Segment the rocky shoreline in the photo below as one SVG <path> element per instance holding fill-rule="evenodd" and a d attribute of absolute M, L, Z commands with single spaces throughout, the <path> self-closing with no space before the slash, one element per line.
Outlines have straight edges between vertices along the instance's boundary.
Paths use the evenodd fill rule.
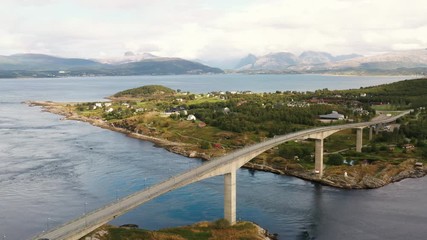
<path fill-rule="evenodd" d="M 162 229 L 156 231 L 152 231 L 140 229 L 138 225 L 132 224 L 125 224 L 120 226 L 106 225 L 102 226 L 84 237 L 84 239 L 100 240 L 111 239 L 111 232 L 115 232 L 115 236 L 119 235 L 120 236 L 127 239 L 131 236 L 140 239 L 155 239 L 159 240 L 168 239 L 184 239 L 177 232 L 181 231 L 183 232 L 187 231 L 197 233 L 203 231 L 199 227 L 212 230 L 210 231 L 214 234 L 218 232 L 223 231 L 229 234 L 240 235 L 243 239 L 266 240 L 278 240 L 278 234 L 273 234 L 268 231 L 257 224 L 253 222 L 243 221 L 245 222 L 238 222 L 234 226 L 226 226 L 219 228 L 215 226 L 218 221 L 214 222 L 200 222 L 190 225 L 175 228 L 175 233 L 162 233 Z M 244 229 L 249 227 L 250 225 L 250 230 Z M 220 236 L 216 236 L 215 240 Z"/>
<path fill-rule="evenodd" d="M 346 189 L 372 189 L 382 187 L 390 183 L 397 182 L 407 178 L 419 178 L 427 175 L 427 167 L 425 166 L 421 169 L 415 169 L 413 160 L 409 160 L 402 163 L 403 170 L 392 176 L 384 176 L 380 178 L 367 175 L 360 179 L 354 176 L 334 175 L 327 175 L 320 179 L 313 172 L 292 170 L 284 170 L 276 169 L 270 166 L 252 163 L 247 163 L 242 167 L 249 169 L 260 171 L 268 172 L 281 175 L 287 175 L 329 186 Z M 75 120 L 89 123 L 95 126 L 125 134 L 130 137 L 154 143 L 156 146 L 161 147 L 171 152 L 190 158 L 198 158 L 204 160 L 209 160 L 213 157 L 205 153 L 186 149 L 192 146 L 191 144 L 170 141 L 165 139 L 149 136 L 133 132 L 123 128 L 117 127 L 101 119 L 90 118 L 78 115 L 71 111 L 69 111 L 61 105 L 50 101 L 28 101 L 24 102 L 30 106 L 40 106 L 44 111 L 64 116 L 65 120 Z"/>

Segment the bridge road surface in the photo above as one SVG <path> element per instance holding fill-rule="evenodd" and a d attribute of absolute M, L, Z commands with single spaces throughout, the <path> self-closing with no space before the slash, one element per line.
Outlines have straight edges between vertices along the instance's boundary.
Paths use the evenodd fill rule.
<path fill-rule="evenodd" d="M 239 157 L 247 155 L 260 150 L 267 150 L 285 142 L 300 139 L 311 134 L 321 133 L 326 131 L 341 130 L 352 128 L 366 127 L 378 124 L 392 122 L 401 117 L 411 112 L 407 111 L 393 117 L 367 122 L 339 125 L 309 129 L 275 137 L 266 141 L 248 146 L 207 162 L 198 167 L 194 168 L 170 178 L 162 182 L 118 200 L 62 225 L 56 228 L 33 238 L 38 239 L 60 240 L 65 239 L 70 240 L 79 239 L 101 226 L 109 222 L 115 218 L 128 212 L 142 204 L 170 191 L 207 178 L 203 177 L 223 167 L 231 164 Z"/>

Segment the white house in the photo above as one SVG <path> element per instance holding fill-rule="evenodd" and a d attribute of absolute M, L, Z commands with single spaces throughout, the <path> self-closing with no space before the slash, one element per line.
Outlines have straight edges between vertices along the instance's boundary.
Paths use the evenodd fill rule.
<path fill-rule="evenodd" d="M 104 104 L 106 108 L 107 107 L 109 107 L 113 104 L 109 102 L 108 102 Z"/>
<path fill-rule="evenodd" d="M 193 114 L 190 114 L 189 116 L 188 114 L 187 121 L 195 121 L 196 119 L 196 118 Z"/>
<path fill-rule="evenodd" d="M 95 103 L 95 106 L 98 107 L 102 107 L 102 103 Z"/>
<path fill-rule="evenodd" d="M 108 113 L 110 113 L 114 111 L 114 109 L 113 108 L 109 108 L 109 109 L 105 111 Z"/>
<path fill-rule="evenodd" d="M 230 109 L 227 107 L 226 106 L 223 110 L 224 114 L 229 114 L 230 113 Z"/>

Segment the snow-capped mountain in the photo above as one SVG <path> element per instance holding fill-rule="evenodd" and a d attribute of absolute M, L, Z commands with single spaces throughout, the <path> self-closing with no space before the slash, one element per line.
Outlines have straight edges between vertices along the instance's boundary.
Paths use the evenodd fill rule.
<path fill-rule="evenodd" d="M 356 68 L 371 69 L 387 69 L 408 68 L 412 68 L 427 67 L 427 49 L 421 49 L 419 50 L 415 50 L 399 51 L 377 55 L 371 56 L 354 58 L 349 60 L 334 62 L 328 64 L 323 67 L 330 69 Z"/>
<path fill-rule="evenodd" d="M 369 56 L 363 56 L 356 54 L 334 56 L 326 52 L 306 51 L 297 56 L 289 52 L 272 53 L 262 56 L 256 57 L 253 55 L 249 55 L 240 61 L 247 64 L 239 64 L 236 69 L 238 71 L 251 71 L 274 72 L 298 72 L 302 73 L 311 72 L 326 72 L 330 71 L 335 72 L 354 72 L 363 74 L 368 72 L 387 73 L 387 71 L 407 73 L 420 71 L 424 72 L 423 68 L 427 68 L 427 49 L 420 49 L 416 50 L 398 51 L 377 55 Z"/>
<path fill-rule="evenodd" d="M 348 55 L 334 56 L 326 52 L 306 51 L 297 56 L 294 54 L 288 52 L 270 53 L 266 55 L 258 57 L 251 54 L 242 59 L 236 67 L 237 70 L 279 70 L 290 69 L 295 70 L 311 68 L 311 66 L 333 62 L 341 60 L 345 60 L 362 56 L 356 54 Z"/>
<path fill-rule="evenodd" d="M 138 62 L 144 60 L 162 58 L 154 55 L 150 53 L 133 53 L 135 52 L 127 51 L 129 52 L 125 52 L 122 57 L 113 58 L 99 59 L 97 60 L 102 63 L 113 64 L 121 64 L 134 62 Z"/>

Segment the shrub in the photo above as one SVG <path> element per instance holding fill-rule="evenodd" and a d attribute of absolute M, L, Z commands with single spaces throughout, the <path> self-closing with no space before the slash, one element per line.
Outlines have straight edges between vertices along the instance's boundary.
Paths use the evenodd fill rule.
<path fill-rule="evenodd" d="M 229 227 L 230 226 L 230 222 L 229 224 L 228 220 L 224 219 L 218 219 L 220 220 L 216 220 L 214 223 L 214 228 L 219 229 L 224 229 Z"/>
<path fill-rule="evenodd" d="M 338 154 L 332 154 L 328 156 L 327 164 L 332 165 L 339 165 L 343 164 L 344 157 L 342 155 Z"/>

